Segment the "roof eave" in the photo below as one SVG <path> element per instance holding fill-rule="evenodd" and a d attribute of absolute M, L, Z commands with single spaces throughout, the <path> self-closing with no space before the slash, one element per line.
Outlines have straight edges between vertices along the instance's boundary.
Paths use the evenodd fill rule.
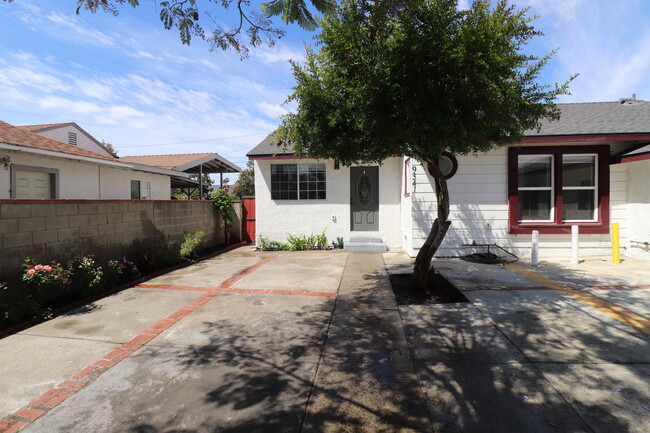
<path fill-rule="evenodd" d="M 196 160 L 174 167 L 174 170 L 186 172 L 195 168 L 201 165 L 205 165 L 212 166 L 223 171 L 215 171 L 213 172 L 232 173 L 240 173 L 241 169 L 229 161 L 217 154 L 212 154 Z M 207 164 L 214 160 L 218 160 L 218 164 Z"/>
<path fill-rule="evenodd" d="M 187 177 L 187 173 L 181 172 L 175 170 L 143 164 L 136 163 L 130 162 L 124 162 L 131 166 L 134 170 L 164 175 L 176 177 Z"/>
<path fill-rule="evenodd" d="M 554 135 L 529 135 L 524 138 L 523 143 L 550 143 L 573 142 L 587 142 L 610 141 L 637 141 L 650 140 L 650 132 L 641 132 L 637 133 L 615 134 L 576 134 Z"/>
<path fill-rule="evenodd" d="M 128 169 L 133 169 L 130 165 L 120 162 L 107 159 L 97 158 L 58 151 L 53 151 L 30 147 L 0 142 L 0 149 L 9 150 L 24 153 L 28 153 L 56 158 L 57 159 L 69 159 L 87 162 L 99 165 L 104 165 Z"/>

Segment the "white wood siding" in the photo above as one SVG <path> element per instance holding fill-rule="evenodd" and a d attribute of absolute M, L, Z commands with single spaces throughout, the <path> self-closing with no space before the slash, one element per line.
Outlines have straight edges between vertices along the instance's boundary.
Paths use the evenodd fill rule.
<path fill-rule="evenodd" d="M 629 176 L 629 184 L 627 209 L 628 231 L 626 246 L 626 252 L 628 256 L 648 261 L 650 261 L 650 160 L 619 164 L 628 168 Z"/>
<path fill-rule="evenodd" d="M 460 256 L 470 252 L 460 246 L 467 243 L 495 243 L 524 258 L 530 256 L 531 235 L 517 235 L 508 233 L 508 178 L 507 169 L 508 155 L 507 148 L 499 148 L 488 153 L 476 156 L 458 156 L 459 170 L 448 182 L 450 198 L 450 219 L 452 223 L 447 235 L 436 256 Z M 432 179 L 420 164 L 416 164 L 416 183 L 411 195 L 413 223 L 412 242 L 412 250 L 416 253 L 423 243 L 436 216 L 436 200 Z M 611 222 L 618 222 L 621 227 L 621 243 L 627 245 L 626 215 L 627 167 L 623 164 L 611 166 L 610 184 Z M 563 257 L 570 257 L 571 253 L 570 235 L 560 234 L 542 234 L 540 238 L 540 258 Z M 607 255 L 611 253 L 611 238 L 609 234 L 599 235 L 590 235 L 582 234 L 580 238 L 580 256 Z"/>

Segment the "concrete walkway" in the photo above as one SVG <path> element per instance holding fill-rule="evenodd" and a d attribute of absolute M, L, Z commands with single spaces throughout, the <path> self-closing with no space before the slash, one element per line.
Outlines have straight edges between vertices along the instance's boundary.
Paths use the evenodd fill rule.
<path fill-rule="evenodd" d="M 507 267 L 469 263 L 458 260 L 435 260 L 436 269 L 463 291 L 470 303 L 452 305 L 404 306 L 400 308 L 418 376 L 424 391 L 436 432 L 603 432 L 650 433 L 650 336 L 643 323 L 628 323 L 621 315 L 625 313 L 637 314 L 647 321 L 650 317 L 650 264 L 628 261 L 623 269 L 605 262 L 589 262 L 573 267 L 561 262 L 547 263 L 535 268 L 519 263 L 517 271 Z M 386 260 L 389 272 L 405 272 L 412 260 L 401 254 L 388 254 Z M 592 293 L 601 302 L 592 306 Z"/>
<path fill-rule="evenodd" d="M 463 290 L 471 303 L 396 307 L 387 272 L 407 272 L 412 261 L 399 252 L 385 254 L 330 252 L 261 253 L 245 247 L 168 274 L 0 340 L 0 433 L 27 432 L 205 433 L 226 432 L 612 432 L 647 433 L 650 429 L 650 336 L 643 329 L 643 319 L 650 318 L 650 291 L 642 287 L 650 266 L 607 272 L 602 264 L 585 273 L 558 265 L 537 268 L 531 272 L 456 261 L 437 261 L 436 268 Z M 565 288 L 599 298 L 603 303 L 591 303 Z M 637 321 L 626 321 L 625 311 L 636 314 Z"/>

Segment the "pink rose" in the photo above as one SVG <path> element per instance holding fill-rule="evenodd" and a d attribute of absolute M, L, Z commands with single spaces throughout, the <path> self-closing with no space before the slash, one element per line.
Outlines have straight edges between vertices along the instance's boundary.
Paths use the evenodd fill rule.
<path fill-rule="evenodd" d="M 57 263 L 57 266 L 60 266 L 61 264 L 62 263 Z"/>
<path fill-rule="evenodd" d="M 46 265 L 42 268 L 46 271 L 51 271 L 52 269 L 52 267 L 48 265 Z"/>
<path fill-rule="evenodd" d="M 36 272 L 35 269 L 29 269 L 27 272 L 27 274 L 31 275 L 35 273 Z"/>
<path fill-rule="evenodd" d="M 43 266 L 39 264 L 34 267 L 35 270 L 39 270 L 43 268 Z"/>
<path fill-rule="evenodd" d="M 59 277 L 60 276 L 56 275 L 54 277 L 55 281 L 57 279 L 59 279 Z"/>

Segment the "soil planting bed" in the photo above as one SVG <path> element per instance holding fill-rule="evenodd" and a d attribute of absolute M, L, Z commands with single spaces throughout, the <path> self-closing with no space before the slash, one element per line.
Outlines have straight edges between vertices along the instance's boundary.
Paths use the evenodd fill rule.
<path fill-rule="evenodd" d="M 389 276 L 395 297 L 398 305 L 421 305 L 432 304 L 453 303 L 468 302 L 467 298 L 452 284 L 441 275 L 436 273 L 436 281 L 429 286 L 425 291 L 414 289 L 410 284 L 411 274 L 390 274 Z"/>

